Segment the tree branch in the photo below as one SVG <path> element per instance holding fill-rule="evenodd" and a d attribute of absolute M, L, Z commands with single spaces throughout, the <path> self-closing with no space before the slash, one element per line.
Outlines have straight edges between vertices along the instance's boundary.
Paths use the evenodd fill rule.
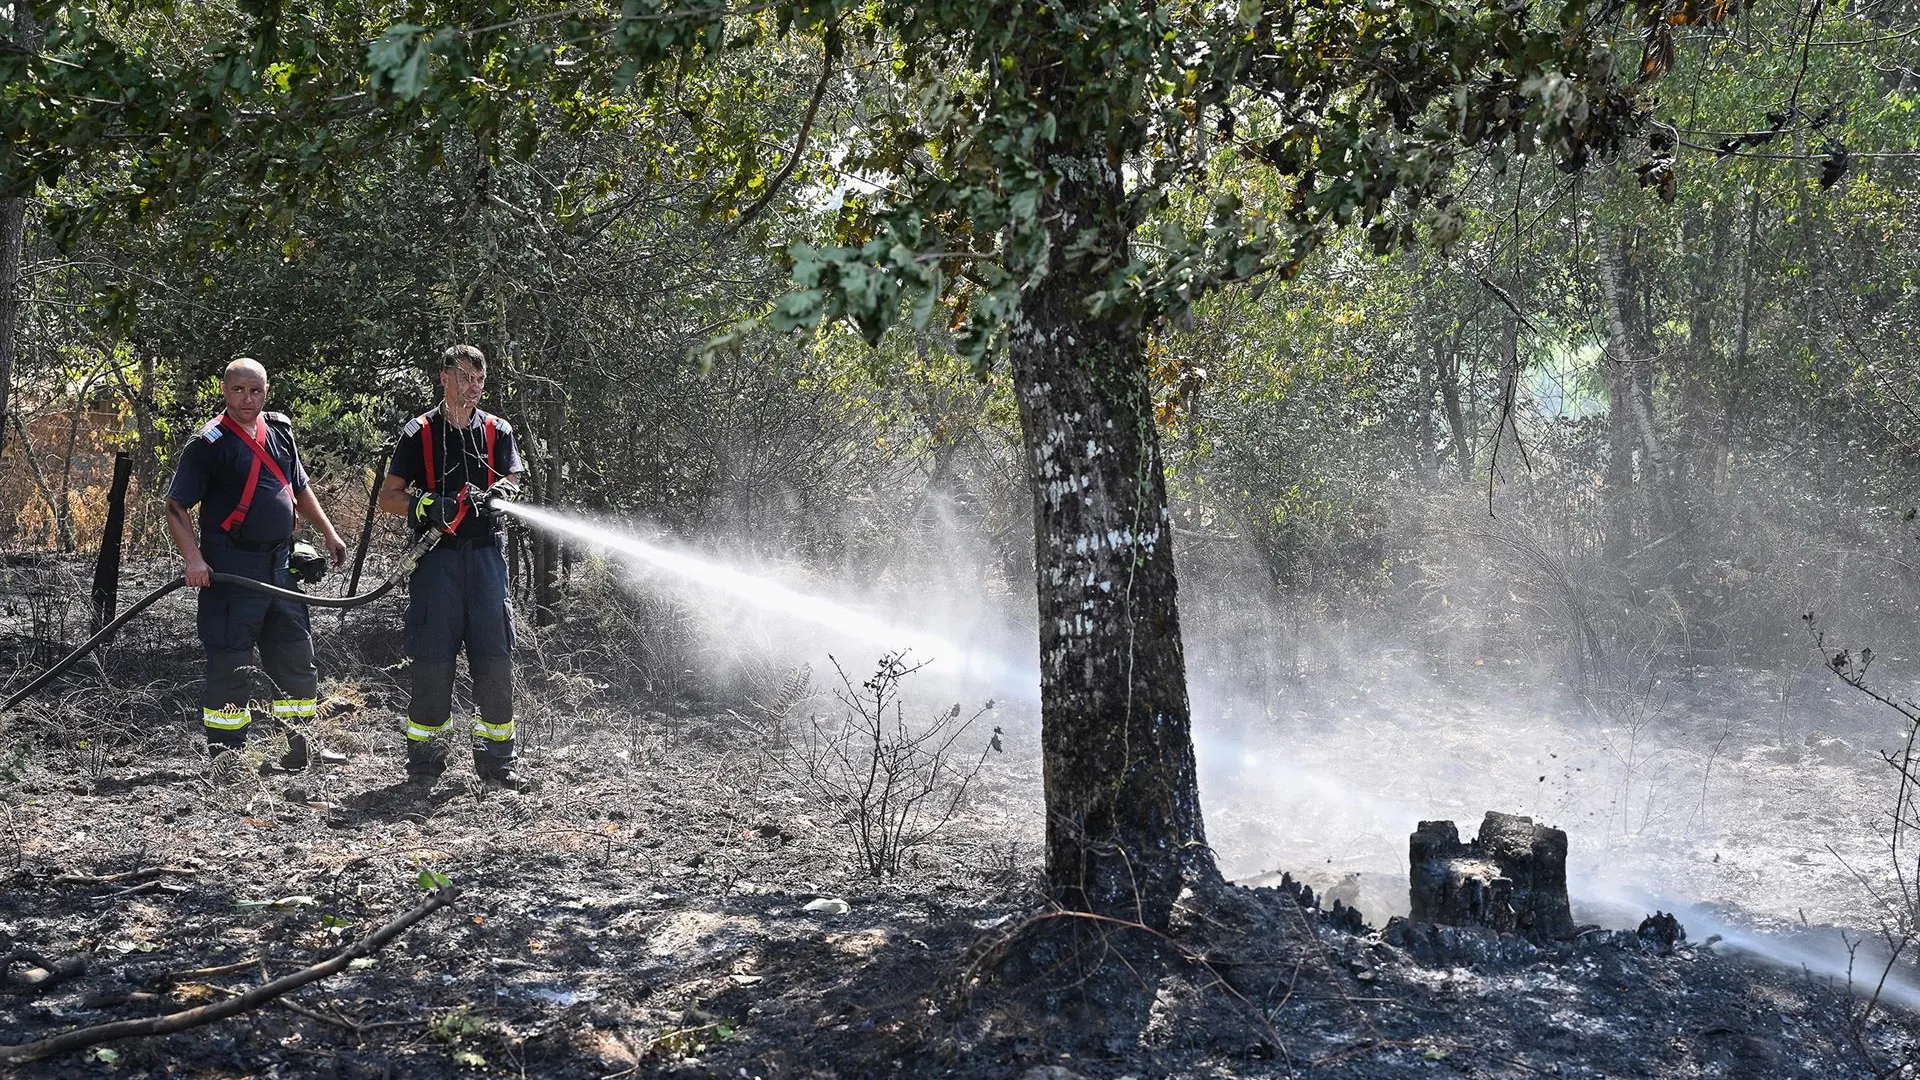
<path fill-rule="evenodd" d="M 167 1034 L 198 1026 L 248 1011 L 298 988 L 345 970 L 351 961 L 377 951 L 406 930 L 458 898 L 459 889 L 448 886 L 433 891 L 426 900 L 328 960 L 264 984 L 226 1001 L 146 1019 L 116 1022 L 77 1029 L 34 1042 L 0 1047 L 0 1063 L 22 1062 L 131 1037 Z"/>
<path fill-rule="evenodd" d="M 781 170 L 768 184 L 766 190 L 722 231 L 721 241 L 729 240 L 767 207 L 794 171 L 802 157 L 819 108 L 834 71 L 831 51 L 823 57 L 822 71 L 811 96 L 790 156 Z"/>

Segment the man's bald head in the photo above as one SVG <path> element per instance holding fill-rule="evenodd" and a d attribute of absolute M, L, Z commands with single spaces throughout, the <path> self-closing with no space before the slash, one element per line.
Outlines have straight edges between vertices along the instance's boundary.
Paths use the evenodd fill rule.
<path fill-rule="evenodd" d="M 251 358 L 239 357 L 229 362 L 223 370 L 222 381 L 224 385 L 234 380 L 237 376 L 258 379 L 263 385 L 267 380 L 267 372 L 263 365 Z"/>

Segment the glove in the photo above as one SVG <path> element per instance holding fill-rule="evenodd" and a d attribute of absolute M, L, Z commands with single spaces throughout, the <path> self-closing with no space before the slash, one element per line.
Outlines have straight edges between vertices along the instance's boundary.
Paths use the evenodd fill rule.
<path fill-rule="evenodd" d="M 503 504 L 519 500 L 521 493 L 520 488 L 513 481 L 504 479 L 497 482 L 490 488 L 481 493 L 476 502 L 494 518 L 498 521 L 506 516 L 502 508 Z"/>
<path fill-rule="evenodd" d="M 418 528 L 425 528 L 443 532 L 448 532 L 455 512 L 454 499 L 441 496 L 429 491 L 419 493 L 414 499 L 410 508 L 409 519 Z"/>

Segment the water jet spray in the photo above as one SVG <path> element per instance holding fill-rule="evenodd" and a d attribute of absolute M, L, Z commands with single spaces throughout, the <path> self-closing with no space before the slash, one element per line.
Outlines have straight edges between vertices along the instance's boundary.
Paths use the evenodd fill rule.
<path fill-rule="evenodd" d="M 512 515 L 529 525 L 571 537 L 621 558 L 646 564 L 695 588 L 734 597 L 764 612 L 791 617 L 856 640 L 891 651 L 908 651 L 954 676 L 987 682 L 998 692 L 1032 697 L 1038 685 L 1038 672 L 1032 665 L 1013 662 L 1004 656 L 965 647 L 943 637 L 903 626 L 830 600 L 803 593 L 762 576 L 750 574 L 716 560 L 657 543 L 568 514 L 493 497 L 483 492 L 475 496 L 481 508 Z"/>

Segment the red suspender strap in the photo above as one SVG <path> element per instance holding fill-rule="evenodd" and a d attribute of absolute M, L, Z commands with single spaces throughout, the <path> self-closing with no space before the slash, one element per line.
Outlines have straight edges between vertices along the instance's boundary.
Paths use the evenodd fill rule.
<path fill-rule="evenodd" d="M 425 490 L 429 492 L 438 492 L 438 478 L 434 469 L 432 423 L 433 414 L 431 411 L 420 418 L 423 459 L 425 474 Z"/>
<path fill-rule="evenodd" d="M 229 416 L 223 412 L 218 421 L 222 428 L 239 438 L 252 452 L 253 460 L 238 504 L 222 523 L 221 529 L 230 533 L 238 529 L 246 518 L 257 487 L 263 464 L 280 483 L 282 493 L 292 502 L 290 485 L 284 473 L 261 443 Z"/>
<path fill-rule="evenodd" d="M 491 488 L 499 478 L 495 465 L 495 450 L 497 438 L 497 428 L 493 417 L 489 416 L 485 419 L 485 428 L 488 480 L 487 486 Z"/>

